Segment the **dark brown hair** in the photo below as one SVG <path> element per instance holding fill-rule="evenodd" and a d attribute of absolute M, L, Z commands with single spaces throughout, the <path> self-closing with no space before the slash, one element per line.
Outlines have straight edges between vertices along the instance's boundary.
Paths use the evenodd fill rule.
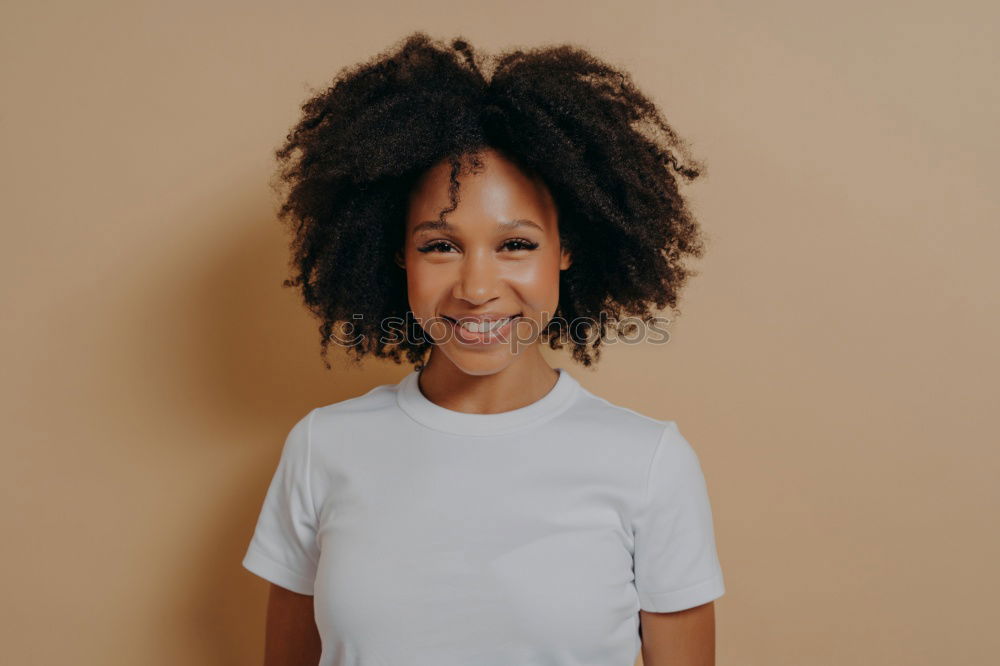
<path fill-rule="evenodd" d="M 559 305 L 551 325 L 540 335 L 554 350 L 570 344 L 573 358 L 587 367 L 599 359 L 599 345 L 626 316 L 648 320 L 667 306 L 677 311 L 678 292 L 693 272 L 682 264 L 686 255 L 700 257 L 704 251 L 699 229 L 678 189 L 678 177 L 692 181 L 705 169 L 688 157 L 684 145 L 652 102 L 635 87 L 629 74 L 572 45 L 512 50 L 490 58 L 477 53 L 466 39 L 456 38 L 447 45 L 417 31 L 369 60 L 342 70 L 328 87 L 302 104 L 302 115 L 276 154 L 285 196 L 278 215 L 291 226 L 294 274 L 283 286 L 300 288 L 304 303 L 320 320 L 323 360 L 334 332 L 359 360 L 367 354 L 422 366 L 431 343 L 412 322 L 408 334 L 388 339 L 385 321 L 410 321 L 405 272 L 392 260 L 402 245 L 408 197 L 419 175 L 444 159 L 451 163 L 451 206 L 440 215 L 455 209 L 463 158 L 492 146 L 544 181 L 556 202 L 561 243 L 572 253 L 573 265 L 561 273 Z"/>

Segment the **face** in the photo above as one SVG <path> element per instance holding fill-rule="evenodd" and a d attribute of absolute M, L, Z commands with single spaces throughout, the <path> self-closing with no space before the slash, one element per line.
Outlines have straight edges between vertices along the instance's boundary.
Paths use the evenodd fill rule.
<path fill-rule="evenodd" d="M 560 271 L 570 267 L 570 255 L 560 246 L 556 207 L 545 184 L 527 177 L 519 168 L 497 152 L 489 148 L 479 155 L 483 168 L 474 173 L 457 175 L 460 184 L 458 208 L 446 214 L 444 226 L 438 220 L 440 211 L 449 207 L 449 164 L 446 159 L 425 173 L 410 195 L 404 247 L 397 260 L 406 270 L 410 310 L 435 344 L 431 351 L 434 364 L 439 354 L 468 374 L 482 375 L 495 373 L 531 354 L 540 354 L 537 338 L 558 307 Z M 509 322 L 491 330 L 493 323 L 509 318 Z M 462 322 L 473 324 L 475 330 L 467 331 Z"/>

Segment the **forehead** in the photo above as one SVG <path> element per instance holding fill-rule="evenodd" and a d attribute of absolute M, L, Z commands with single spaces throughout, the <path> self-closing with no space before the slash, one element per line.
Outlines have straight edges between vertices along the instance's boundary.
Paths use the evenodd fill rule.
<path fill-rule="evenodd" d="M 556 225 L 555 205 L 548 189 L 540 179 L 530 177 L 511 161 L 495 150 L 485 149 L 479 156 L 481 168 L 473 170 L 467 159 L 463 162 L 463 169 L 456 177 L 460 185 L 457 195 L 459 200 L 457 208 L 446 215 L 447 220 L 457 227 L 466 227 L 472 224 L 483 223 L 492 227 L 499 223 L 520 219 L 532 220 L 547 231 Z M 451 166 L 448 160 L 443 160 L 424 173 L 416 184 L 410 196 L 407 218 L 407 228 L 411 229 L 421 222 L 438 219 L 441 211 L 450 207 L 450 176 Z"/>

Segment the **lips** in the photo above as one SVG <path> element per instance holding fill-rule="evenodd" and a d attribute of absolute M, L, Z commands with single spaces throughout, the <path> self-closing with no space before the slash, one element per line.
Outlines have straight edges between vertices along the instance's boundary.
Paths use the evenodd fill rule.
<path fill-rule="evenodd" d="M 479 322 L 463 322 L 460 326 L 473 333 L 484 333 L 493 332 L 497 330 L 513 319 L 513 316 L 498 320 L 490 320 Z"/>
<path fill-rule="evenodd" d="M 483 322 L 490 321 L 497 321 L 522 315 L 522 313 L 513 313 L 511 314 L 495 314 L 473 315 L 466 315 L 457 317 L 453 317 L 446 315 L 442 315 L 446 318 L 452 321 L 462 320 L 467 321 Z"/>
<path fill-rule="evenodd" d="M 466 317 L 462 318 L 462 325 L 454 318 L 444 315 L 442 316 L 453 325 L 459 342 L 476 345 L 485 344 L 491 344 L 502 341 L 509 331 L 514 321 L 523 315 L 519 313 L 514 315 L 492 316 L 484 316 L 476 318 Z M 482 331 L 470 330 L 464 324 L 474 323 L 484 327 Z"/>
<path fill-rule="evenodd" d="M 520 313 L 506 315 L 496 315 L 468 316 L 456 318 L 445 315 L 442 316 L 449 321 L 458 325 L 468 323 L 476 324 L 478 326 L 486 325 L 486 331 L 494 329 L 498 326 L 502 326 L 502 322 L 515 319 L 523 315 Z"/>

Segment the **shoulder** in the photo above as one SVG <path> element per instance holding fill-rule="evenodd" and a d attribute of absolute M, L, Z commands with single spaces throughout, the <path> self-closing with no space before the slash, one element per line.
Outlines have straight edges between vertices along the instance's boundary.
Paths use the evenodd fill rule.
<path fill-rule="evenodd" d="M 611 437 L 618 441 L 630 442 L 644 453 L 651 455 L 668 432 L 677 428 L 673 420 L 658 419 L 597 395 L 581 386 L 579 397 L 569 415 L 575 424 L 591 432 Z"/>
<path fill-rule="evenodd" d="M 332 403 L 318 406 L 314 410 L 317 414 L 348 413 L 377 409 L 395 403 L 395 396 L 398 389 L 398 384 L 382 384 L 372 388 L 360 395 Z"/>
<path fill-rule="evenodd" d="M 384 384 L 375 387 L 361 395 L 332 403 L 317 406 L 307 415 L 312 417 L 312 427 L 316 429 L 344 423 L 356 418 L 378 418 L 380 413 L 391 410 L 396 409 L 396 394 L 397 386 L 392 384 Z"/>
<path fill-rule="evenodd" d="M 577 403 L 574 418 L 588 427 L 600 430 L 614 430 L 626 436 L 632 436 L 643 442 L 650 456 L 677 460 L 682 459 L 697 459 L 697 453 L 689 441 L 683 434 L 677 421 L 670 419 L 658 419 L 600 397 L 581 387 L 582 398 Z"/>

